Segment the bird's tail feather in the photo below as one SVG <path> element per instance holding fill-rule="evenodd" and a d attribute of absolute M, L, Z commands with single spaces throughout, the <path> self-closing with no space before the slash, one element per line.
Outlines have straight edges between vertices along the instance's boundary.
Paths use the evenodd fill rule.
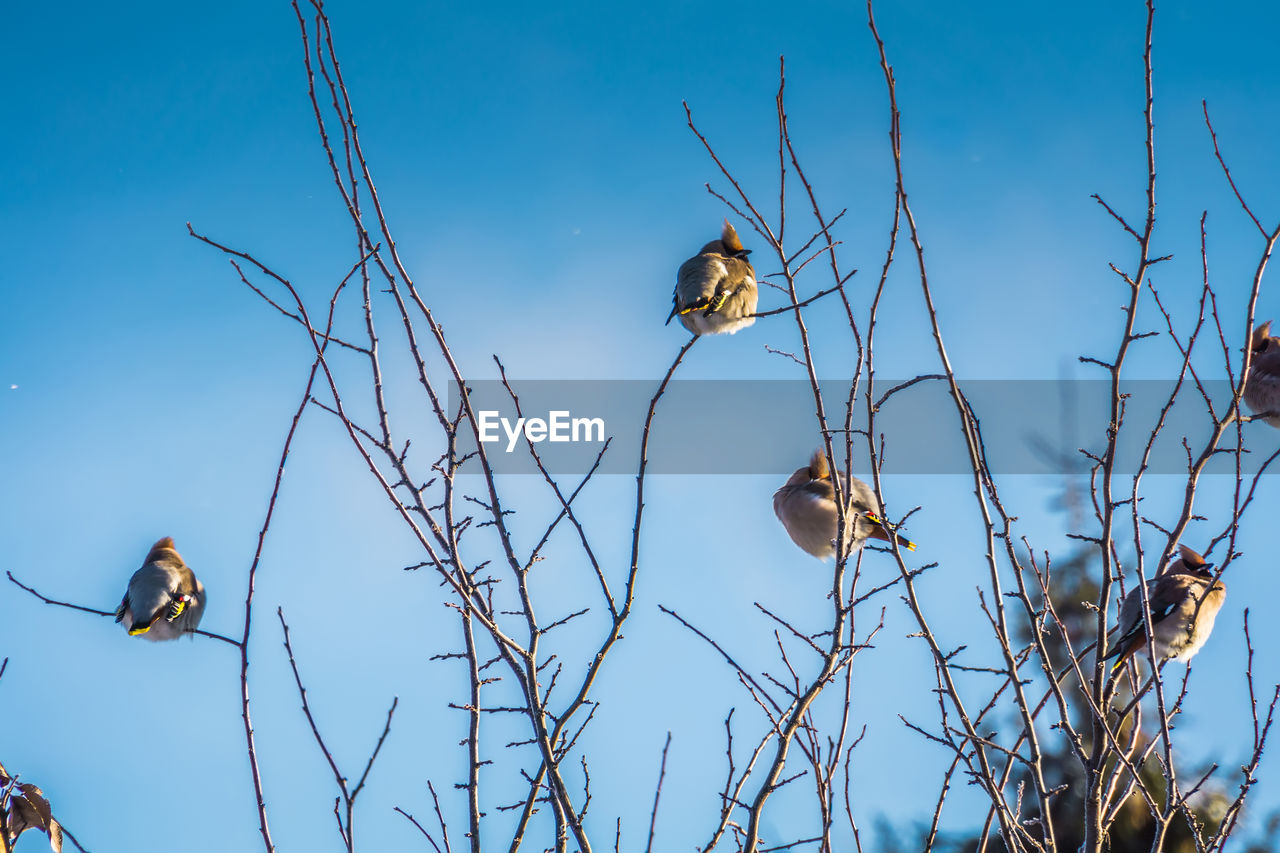
<path fill-rule="evenodd" d="M 916 550 L 916 544 L 912 541 L 901 535 L 896 532 L 897 526 L 890 523 L 871 513 L 866 513 L 865 518 L 873 524 L 879 526 L 885 534 L 886 541 L 891 534 L 899 545 L 911 551 Z"/>

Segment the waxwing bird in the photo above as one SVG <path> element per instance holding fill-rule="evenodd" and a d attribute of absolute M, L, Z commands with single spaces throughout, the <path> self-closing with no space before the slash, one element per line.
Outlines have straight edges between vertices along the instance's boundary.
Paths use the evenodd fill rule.
<path fill-rule="evenodd" d="M 834 485 L 826 458 L 821 449 L 813 454 L 808 465 L 797 470 L 773 496 L 773 508 L 792 540 L 803 550 L 821 560 L 834 556 L 837 530 L 837 508 Z M 858 478 L 847 479 L 843 472 L 838 472 L 847 504 L 844 541 L 850 554 L 863 547 L 868 537 L 889 541 L 893 536 L 901 546 L 913 551 L 916 544 L 894 532 L 895 527 L 883 520 L 879 503 L 870 487 Z"/>
<path fill-rule="evenodd" d="M 116 613 L 116 621 L 123 623 L 130 636 L 141 635 L 152 641 L 175 639 L 197 628 L 206 604 L 206 594 L 203 586 L 175 549 L 172 538 L 166 536 L 153 545 L 142 566 L 130 579 L 127 591 Z"/>
<path fill-rule="evenodd" d="M 1252 351 L 1250 372 L 1244 390 L 1244 400 L 1253 412 L 1260 414 L 1268 412 L 1274 413 L 1264 420 L 1273 426 L 1280 427 L 1280 337 L 1270 336 L 1271 320 L 1257 326 L 1252 334 L 1250 346 Z"/>
<path fill-rule="evenodd" d="M 1220 581 L 1213 581 L 1212 564 L 1206 562 L 1202 556 L 1188 547 L 1179 544 L 1180 558 L 1172 560 L 1154 579 L 1147 581 L 1148 602 L 1154 627 L 1154 647 L 1159 663 L 1171 659 L 1187 661 L 1197 653 L 1209 637 L 1225 597 L 1225 585 Z M 1124 598 L 1118 622 L 1119 636 L 1107 658 L 1119 657 L 1111 671 L 1117 670 L 1134 652 L 1140 653 L 1146 648 L 1147 632 L 1144 622 L 1140 588 L 1135 588 Z"/>
<path fill-rule="evenodd" d="M 683 263 L 679 269 L 673 296 L 673 308 L 666 322 L 678 315 L 683 325 L 695 335 L 726 333 L 732 334 L 753 323 L 759 294 L 754 269 L 746 258 L 750 251 L 744 248 L 734 228 L 726 218 L 721 238 L 705 244 L 698 254 Z"/>

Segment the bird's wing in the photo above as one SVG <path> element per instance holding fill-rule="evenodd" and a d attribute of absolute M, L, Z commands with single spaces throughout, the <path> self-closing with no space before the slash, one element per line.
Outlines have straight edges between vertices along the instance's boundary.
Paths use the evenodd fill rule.
<path fill-rule="evenodd" d="M 156 620 L 167 613 L 179 582 L 178 574 L 172 567 L 160 562 L 147 562 L 130 579 L 126 598 L 133 617 L 133 625 L 130 630 L 130 634 L 144 634 Z"/>
<path fill-rule="evenodd" d="M 187 611 L 186 622 L 186 629 L 193 632 L 198 626 L 200 622 L 205 608 L 207 604 L 207 594 L 204 586 L 197 580 L 195 584 L 196 589 Z"/>
<path fill-rule="evenodd" d="M 1153 625 L 1158 625 L 1177 611 L 1190 593 L 1190 589 L 1195 581 L 1190 576 L 1181 574 L 1173 575 L 1166 574 L 1159 577 L 1148 589 L 1150 611 Z M 1105 658 L 1120 656 L 1118 667 L 1128 655 L 1142 646 L 1146 640 L 1146 626 L 1141 613 L 1141 599 L 1135 597 L 1134 602 L 1137 606 L 1137 616 L 1131 616 L 1134 621 L 1116 641 L 1114 649 Z M 1139 592 L 1135 590 L 1129 595 L 1138 596 Z M 1130 605 L 1127 597 L 1124 605 Z"/>
<path fill-rule="evenodd" d="M 723 291 L 728 277 L 727 261 L 732 261 L 721 256 L 712 254 L 702 254 L 689 259 L 679 269 L 673 297 L 675 313 L 684 314 L 705 307 Z"/>
<path fill-rule="evenodd" d="M 746 317 L 755 313 L 758 297 L 758 287 L 751 264 L 741 258 L 731 257 L 723 260 L 726 272 L 724 277 L 717 283 L 715 293 L 709 300 L 704 312 L 707 316 L 718 311 L 732 317 Z"/>
<path fill-rule="evenodd" d="M 1117 666 L 1145 640 L 1145 623 L 1142 617 L 1141 594 L 1136 588 L 1128 593 L 1123 601 L 1117 624 L 1119 635 L 1115 640 L 1112 649 L 1103 659 L 1120 656 Z M 1147 581 L 1148 596 L 1154 595 L 1154 582 Z"/>

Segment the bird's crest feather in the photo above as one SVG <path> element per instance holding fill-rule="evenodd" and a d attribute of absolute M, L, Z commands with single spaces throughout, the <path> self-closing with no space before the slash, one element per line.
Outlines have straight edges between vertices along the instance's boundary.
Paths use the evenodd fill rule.
<path fill-rule="evenodd" d="M 744 247 L 734 228 L 726 218 L 723 227 L 721 241 L 731 254 L 736 254 L 743 251 Z"/>
<path fill-rule="evenodd" d="M 818 449 L 813 453 L 810 463 L 810 474 L 815 479 L 830 479 L 830 471 L 826 457 L 822 450 Z"/>
<path fill-rule="evenodd" d="M 164 556 L 162 552 L 169 551 L 180 560 L 181 559 L 176 550 L 172 537 L 166 536 L 157 541 L 150 550 L 143 563 L 149 563 L 157 560 Z"/>
<path fill-rule="evenodd" d="M 1206 565 L 1206 561 L 1202 555 L 1189 547 L 1179 543 L 1178 547 L 1182 560 L 1185 566 L 1192 569 L 1202 567 Z"/>

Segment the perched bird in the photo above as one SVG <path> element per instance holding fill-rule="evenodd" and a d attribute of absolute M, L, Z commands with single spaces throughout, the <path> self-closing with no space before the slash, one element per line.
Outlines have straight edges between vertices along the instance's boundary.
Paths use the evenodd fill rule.
<path fill-rule="evenodd" d="M 206 604 L 205 589 L 175 549 L 172 538 L 166 536 L 153 545 L 142 566 L 130 579 L 127 591 L 116 613 L 116 622 L 122 622 L 130 635 L 143 635 L 152 640 L 170 640 L 197 629 Z"/>
<path fill-rule="evenodd" d="M 806 552 L 820 559 L 825 559 L 834 555 L 837 530 L 837 508 L 834 485 L 825 454 L 820 449 L 813 454 L 808 466 L 798 469 L 773 496 L 773 509 L 793 541 Z M 881 509 L 874 493 L 866 483 L 856 478 L 848 479 L 839 471 L 843 494 L 847 502 L 844 542 L 849 554 L 863 547 L 868 537 L 888 541 L 894 536 L 899 545 L 913 551 L 916 544 L 894 532 L 896 528 L 881 518 Z"/>
<path fill-rule="evenodd" d="M 1225 597 L 1225 585 L 1220 581 L 1213 581 L 1212 564 L 1206 562 L 1202 556 L 1187 546 L 1179 545 L 1180 558 L 1172 560 L 1155 578 L 1147 582 L 1148 603 L 1154 626 L 1154 647 L 1159 663 L 1171 659 L 1187 661 L 1197 653 L 1209 637 Z M 1113 673 L 1135 652 L 1140 653 L 1146 648 L 1147 634 L 1144 622 L 1140 588 L 1129 592 L 1122 603 L 1118 624 L 1119 636 L 1107 658 L 1119 657 L 1113 667 Z"/>
<path fill-rule="evenodd" d="M 754 323 L 758 292 L 754 269 L 746 258 L 750 251 L 744 248 L 734 228 L 726 218 L 720 239 L 707 243 L 697 255 L 684 262 L 679 269 L 673 296 L 673 307 L 666 323 L 678 314 L 683 325 L 695 335 L 723 333 L 733 333 Z"/>
<path fill-rule="evenodd" d="M 1260 414 L 1270 412 L 1274 414 L 1264 419 L 1273 426 L 1280 427 L 1280 337 L 1269 336 L 1271 320 L 1257 326 L 1253 332 L 1250 345 L 1252 351 L 1250 372 L 1244 390 L 1244 399 L 1253 412 Z"/>

